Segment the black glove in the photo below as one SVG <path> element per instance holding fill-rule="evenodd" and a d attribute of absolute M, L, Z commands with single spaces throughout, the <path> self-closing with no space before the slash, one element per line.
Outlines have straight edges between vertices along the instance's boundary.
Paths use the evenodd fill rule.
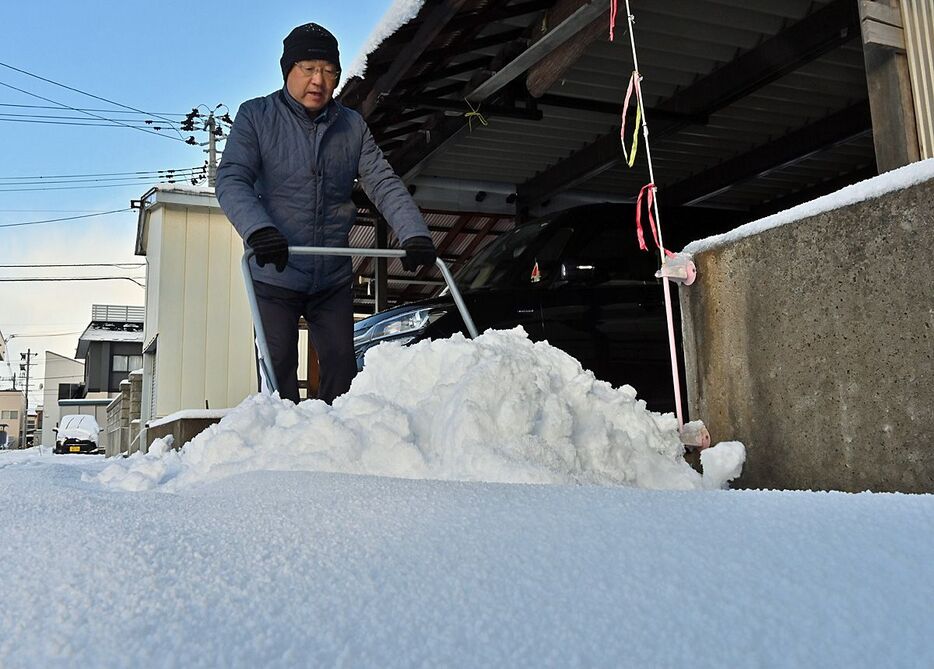
<path fill-rule="evenodd" d="M 288 242 L 278 229 L 271 226 L 258 229 L 247 238 L 247 243 L 254 252 L 257 263 L 260 268 L 264 267 L 267 262 L 274 264 L 278 272 L 284 271 L 289 257 Z"/>
<path fill-rule="evenodd" d="M 407 253 L 401 260 L 404 270 L 411 272 L 415 271 L 421 266 L 434 266 L 437 256 L 435 247 L 431 238 L 426 236 L 417 236 L 408 239 L 402 243 L 402 247 Z"/>

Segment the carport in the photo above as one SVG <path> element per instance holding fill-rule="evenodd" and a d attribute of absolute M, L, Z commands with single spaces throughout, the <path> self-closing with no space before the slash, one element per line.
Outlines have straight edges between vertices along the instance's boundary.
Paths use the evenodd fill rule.
<path fill-rule="evenodd" d="M 770 214 L 931 154 L 929 103 L 911 92 L 923 87 L 911 79 L 910 59 L 930 58 L 930 43 L 913 44 L 911 22 L 930 21 L 930 7 L 917 0 L 878 2 L 866 0 L 632 0 L 647 116 L 668 244 L 674 246 Z M 348 80 L 339 99 L 364 114 L 380 146 L 421 206 L 441 256 L 457 268 L 497 234 L 531 217 L 586 202 L 631 202 L 648 179 L 643 151 L 632 168 L 624 165 L 619 136 L 621 103 L 633 68 L 622 1 L 614 41 L 608 41 L 610 0 L 427 0 L 415 18 L 401 26 L 368 55 L 365 75 Z M 430 294 L 441 284 L 434 271 L 407 276 L 397 262 L 355 260 L 358 311 L 365 312 Z M 387 246 L 387 228 L 360 193 L 360 216 L 350 238 L 353 246 Z"/>

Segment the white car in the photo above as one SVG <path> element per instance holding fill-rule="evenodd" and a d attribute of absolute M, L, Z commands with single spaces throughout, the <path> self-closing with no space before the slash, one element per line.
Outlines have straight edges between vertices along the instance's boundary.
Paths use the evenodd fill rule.
<path fill-rule="evenodd" d="M 54 452 L 59 454 L 68 453 L 99 453 L 104 451 L 99 445 L 99 436 L 101 429 L 93 415 L 67 415 L 62 417 L 57 428 L 52 428 L 56 435 L 56 440 Z"/>

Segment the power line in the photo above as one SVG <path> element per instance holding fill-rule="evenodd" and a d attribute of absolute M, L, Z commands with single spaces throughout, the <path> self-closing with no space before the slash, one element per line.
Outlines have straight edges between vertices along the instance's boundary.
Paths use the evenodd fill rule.
<path fill-rule="evenodd" d="M 79 89 L 48 79 L 2 62 L 0 62 L 0 65 L 7 68 L 26 75 L 61 87 L 87 96 L 107 103 L 146 115 L 151 115 L 146 112 L 108 99 L 103 97 L 88 93 Z M 180 132 L 179 134 L 181 141 L 185 141 Z M 167 121 L 170 119 L 162 119 Z"/>
<path fill-rule="evenodd" d="M 99 214 L 104 212 L 102 212 L 95 210 L 61 209 L 0 209 L 0 212 L 5 213 L 86 213 Z"/>
<path fill-rule="evenodd" d="M 198 170 L 205 170 L 205 165 L 200 166 L 159 170 L 138 171 L 111 173 L 72 174 L 50 175 L 36 175 L 0 177 L 0 180 L 29 179 L 66 178 L 92 177 L 142 175 L 147 175 L 164 174 L 186 172 Z M 18 211 L 16 210 L 0 210 L 1 211 Z"/>
<path fill-rule="evenodd" d="M 127 280 L 132 282 L 141 287 L 146 287 L 139 281 L 146 277 L 52 277 L 33 277 L 31 278 L 0 278 L 0 282 L 46 282 L 97 281 L 120 280 Z"/>
<path fill-rule="evenodd" d="M 57 115 L 13 114 L 0 112 L 0 119 L 7 121 L 36 122 L 40 122 L 75 121 L 88 120 L 86 116 L 78 116 L 58 114 Z M 162 127 L 167 127 L 173 129 L 181 125 L 181 121 L 169 122 L 155 121 L 151 118 L 125 118 L 118 121 L 135 125 L 141 124 L 155 128 Z"/>
<path fill-rule="evenodd" d="M 118 127 L 123 127 L 133 129 L 145 130 L 151 126 L 148 125 L 144 126 L 116 121 L 109 123 L 89 121 L 88 122 L 76 121 L 59 121 L 41 120 L 22 118 L 0 118 L 0 122 L 28 123 L 37 124 L 72 126 L 95 127 L 105 128 Z M 152 132 L 157 133 L 163 128 L 160 126 L 152 126 Z M 176 129 L 174 127 L 165 129 Z M 170 137 L 173 140 L 178 138 Z M 104 120 L 110 121 L 109 118 Z"/>
<path fill-rule="evenodd" d="M 132 211 L 129 207 L 124 209 L 101 212 L 76 216 L 25 222 L 5 224 L 0 224 L 0 228 L 17 227 L 41 224 L 81 219 Z"/>
<path fill-rule="evenodd" d="M 74 116 L 59 114 L 30 114 L 18 113 L 0 112 L 0 116 L 16 118 L 45 119 L 72 120 L 81 120 L 87 118 L 84 116 Z M 130 123 L 155 123 L 152 119 L 157 117 L 145 117 L 143 118 L 124 118 L 119 120 Z M 171 125 L 181 125 L 182 121 L 169 121 L 165 122 Z"/>
<path fill-rule="evenodd" d="M 77 267 L 106 267 L 129 268 L 145 266 L 145 263 L 76 263 L 74 264 L 0 264 L 0 268 L 8 269 L 37 268 L 54 268 Z"/>
<path fill-rule="evenodd" d="M 24 338 L 37 338 L 48 337 L 67 336 L 84 333 L 84 330 L 78 330 L 78 331 L 58 333 L 27 334 L 19 334 L 11 335 L 10 339 L 11 338 L 21 339 Z"/>
<path fill-rule="evenodd" d="M 110 177 L 100 178 L 71 178 L 65 179 L 45 178 L 41 177 L 34 181 L 5 181 L 0 178 L 0 187 L 12 187 L 29 186 L 75 184 L 107 183 L 115 185 L 140 181 L 149 181 L 158 180 L 170 182 L 180 181 L 187 182 L 194 177 L 199 178 L 206 176 L 206 169 L 199 169 L 195 171 L 156 175 Z"/>
<path fill-rule="evenodd" d="M 60 107 L 41 105 L 13 104 L 12 103 L 0 103 L 0 107 L 20 108 L 31 109 L 48 109 L 55 110 L 60 109 Z M 98 112 L 126 114 L 132 112 L 128 111 L 109 109 L 83 108 L 75 108 L 79 111 L 86 112 Z M 148 116 L 153 116 L 159 118 L 163 116 L 186 116 L 182 113 L 158 112 L 144 112 Z"/>
<path fill-rule="evenodd" d="M 36 98 L 59 105 L 60 107 L 80 112 L 81 110 L 70 106 L 25 90 L 0 81 L 0 85 Z M 123 125 L 129 128 L 139 130 L 157 136 L 163 137 L 177 141 L 186 142 L 181 136 L 176 138 L 153 131 L 124 124 L 122 124 L 114 119 L 109 119 L 102 117 L 90 112 L 82 112 L 88 115 L 105 121 L 109 121 Z M 0 65 L 4 65 L 2 62 Z"/>
<path fill-rule="evenodd" d="M 79 378 L 74 382 L 78 383 L 83 382 L 84 378 L 83 373 L 81 374 L 76 374 L 64 375 L 49 377 L 39 377 L 37 374 L 37 383 L 43 383 L 46 381 L 57 380 L 70 379 L 74 379 Z M 58 390 L 55 388 L 49 388 L 47 389 L 55 393 Z"/>
<path fill-rule="evenodd" d="M 82 186 L 59 186 L 41 187 L 19 188 L 0 188 L 0 192 L 21 192 L 44 191 L 66 190 L 85 189 L 112 188 L 120 188 L 135 187 L 140 184 L 129 183 L 127 184 L 101 184 Z M 0 227 L 7 227 L 1 225 Z"/>

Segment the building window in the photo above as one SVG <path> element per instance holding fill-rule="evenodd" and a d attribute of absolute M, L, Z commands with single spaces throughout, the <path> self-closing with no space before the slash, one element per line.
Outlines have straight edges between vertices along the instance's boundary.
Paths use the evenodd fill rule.
<path fill-rule="evenodd" d="M 131 372 L 142 368 L 142 355 L 138 354 L 136 355 L 116 354 L 112 356 L 112 364 L 109 387 L 109 392 L 119 392 L 121 381 L 126 380 Z"/>
<path fill-rule="evenodd" d="M 142 368 L 142 355 L 118 355 L 113 355 L 113 372 L 124 372 L 128 373 Z"/>
<path fill-rule="evenodd" d="M 13 410 L 11 411 L 0 411 L 0 419 L 10 419 L 14 420 L 18 419 L 18 410 Z"/>

